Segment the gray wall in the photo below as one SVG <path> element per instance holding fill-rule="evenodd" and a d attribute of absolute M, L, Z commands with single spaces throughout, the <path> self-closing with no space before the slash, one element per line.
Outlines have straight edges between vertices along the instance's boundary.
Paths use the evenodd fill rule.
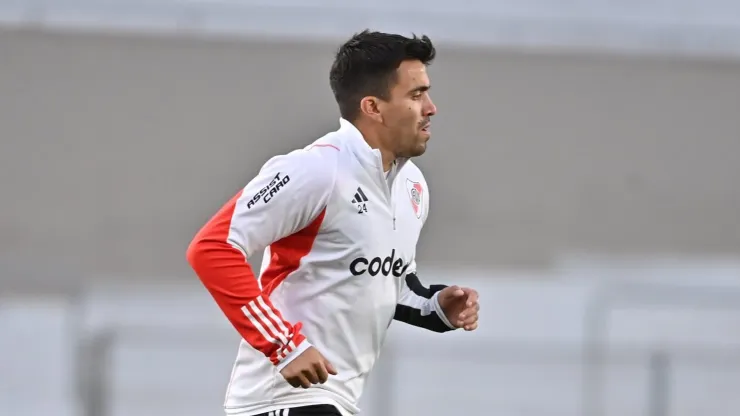
<path fill-rule="evenodd" d="M 191 278 L 183 256 L 187 243 L 199 226 L 273 154 L 304 145 L 338 124 L 326 77 L 335 45 L 301 44 L 132 36 L 65 34 L 5 30 L 0 33 L 0 248 L 6 264 L 45 266 L 57 274 L 71 273 L 71 277 Z M 703 255 L 740 253 L 740 64 L 728 62 L 692 62 L 667 59 L 534 54 L 441 47 L 432 70 L 433 96 L 439 109 L 428 153 L 418 160 L 431 186 L 431 214 L 419 252 L 421 262 L 494 266 L 544 266 L 559 254 L 574 251 L 620 254 L 654 254 Z"/>

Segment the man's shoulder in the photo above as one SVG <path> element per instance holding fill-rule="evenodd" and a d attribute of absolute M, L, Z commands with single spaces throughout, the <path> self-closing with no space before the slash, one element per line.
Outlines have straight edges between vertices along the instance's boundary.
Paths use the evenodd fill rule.
<path fill-rule="evenodd" d="M 274 173 L 283 172 L 291 176 L 291 181 L 295 180 L 311 189 L 320 189 L 333 186 L 337 174 L 338 148 L 333 146 L 315 142 L 313 144 L 301 149 L 296 149 L 287 153 L 274 156 L 266 162 L 262 169 L 262 173 Z"/>
<path fill-rule="evenodd" d="M 321 154 L 328 155 L 333 158 L 337 158 L 341 154 L 346 152 L 345 145 L 346 141 L 342 140 L 342 133 L 338 130 L 327 133 L 317 139 L 305 147 L 304 150 L 317 152 Z"/>

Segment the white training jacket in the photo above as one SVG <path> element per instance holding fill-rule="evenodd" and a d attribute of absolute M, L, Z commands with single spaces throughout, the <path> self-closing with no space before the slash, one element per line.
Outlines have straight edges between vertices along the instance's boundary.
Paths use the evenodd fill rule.
<path fill-rule="evenodd" d="M 415 252 L 419 235 L 429 211 L 429 190 L 421 172 L 410 160 L 398 160 L 386 176 L 379 151 L 370 148 L 358 130 L 348 121 L 340 118 L 340 129 L 324 136 L 305 148 L 274 157 L 265 163 L 258 175 L 211 218 L 195 237 L 188 248 L 187 258 L 194 270 L 242 338 L 225 399 L 226 413 L 232 415 L 252 415 L 311 404 L 332 404 L 345 414 L 356 414 L 365 382 L 379 355 L 389 326 L 394 319 L 439 332 L 454 329 L 439 308 L 437 294 L 444 286 L 423 287 L 416 276 Z M 291 387 L 278 372 L 312 344 L 334 365 L 338 372 L 325 383 L 306 389 Z M 264 250 L 264 261 L 258 280 L 251 269 L 246 258 Z"/>

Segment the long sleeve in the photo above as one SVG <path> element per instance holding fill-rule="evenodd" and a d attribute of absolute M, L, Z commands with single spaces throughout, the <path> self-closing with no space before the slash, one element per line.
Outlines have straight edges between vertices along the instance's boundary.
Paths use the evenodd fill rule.
<path fill-rule="evenodd" d="M 427 288 L 422 283 L 415 272 L 406 273 L 404 284 L 396 306 L 394 319 L 408 324 L 430 330 L 436 332 L 444 332 L 456 329 L 449 321 L 445 315 L 438 301 L 439 292 L 447 286 L 443 285 L 432 285 Z"/>
<path fill-rule="evenodd" d="M 274 307 L 269 297 L 270 293 L 280 282 L 279 277 L 260 284 L 247 260 L 252 255 L 274 244 L 281 245 L 281 253 L 287 253 L 281 261 L 297 264 L 308 252 L 321 224 L 334 179 L 334 169 L 321 158 L 321 150 L 299 150 L 270 159 L 262 168 L 258 175 L 216 213 L 195 236 L 187 249 L 187 260 L 205 287 L 234 327 L 251 346 L 260 351 L 280 369 L 311 345 L 301 333 L 301 323 L 291 323 L 285 320 L 281 312 Z"/>

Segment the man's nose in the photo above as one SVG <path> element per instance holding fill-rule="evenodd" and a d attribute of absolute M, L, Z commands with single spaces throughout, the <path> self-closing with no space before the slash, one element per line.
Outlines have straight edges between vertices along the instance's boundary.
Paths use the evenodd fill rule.
<path fill-rule="evenodd" d="M 426 106 L 425 111 L 425 116 L 432 116 L 436 114 L 437 113 L 437 109 L 435 105 L 432 101 L 433 100 L 429 99 Z"/>

